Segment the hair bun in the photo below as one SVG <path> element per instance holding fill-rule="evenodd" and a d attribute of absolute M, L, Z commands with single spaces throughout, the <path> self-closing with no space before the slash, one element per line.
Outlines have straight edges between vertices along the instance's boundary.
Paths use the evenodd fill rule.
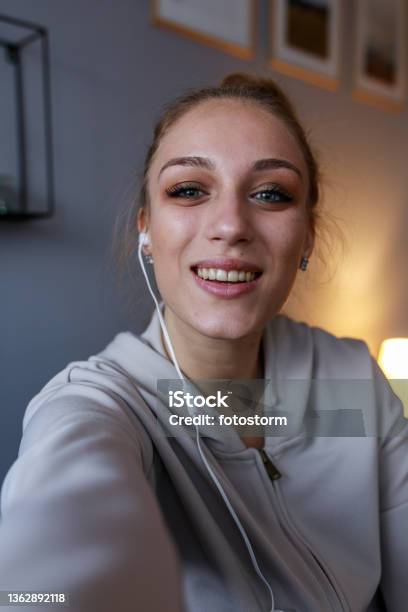
<path fill-rule="evenodd" d="M 244 86 L 249 87 L 253 87 L 257 85 L 258 79 L 247 73 L 241 72 L 235 72 L 229 74 L 223 78 L 220 84 L 220 88 L 240 87 Z"/>
<path fill-rule="evenodd" d="M 268 97 L 268 96 L 277 97 L 284 100 L 293 115 L 294 111 L 282 90 L 274 80 L 270 78 L 266 78 L 262 76 L 241 72 L 235 72 L 227 75 L 223 78 L 219 86 L 220 89 L 234 89 L 243 90 L 248 92 L 255 91 L 258 95 Z"/>

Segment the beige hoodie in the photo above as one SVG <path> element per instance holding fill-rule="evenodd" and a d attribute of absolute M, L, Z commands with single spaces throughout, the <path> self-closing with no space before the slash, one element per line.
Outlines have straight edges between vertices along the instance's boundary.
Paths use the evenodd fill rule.
<path fill-rule="evenodd" d="M 85 361 L 71 362 L 32 399 L 25 412 L 19 457 L 8 472 L 1 493 L 0 552 L 0 590 L 30 590 L 67 593 L 72 612 L 140 612 L 270 612 L 270 594 L 256 574 L 241 535 L 199 455 L 193 427 L 171 428 L 170 414 L 182 414 L 184 409 L 171 410 L 157 390 L 158 380 L 178 379 L 175 368 L 167 359 L 161 343 L 157 313 L 140 338 L 129 332 L 119 333 L 103 351 Z M 402 418 L 402 407 L 362 341 L 343 339 L 280 315 L 268 324 L 263 339 L 265 374 L 264 411 L 271 414 L 286 413 L 305 426 L 286 435 L 266 435 L 264 452 L 245 446 L 234 427 L 200 426 L 201 445 L 252 544 L 259 566 L 273 589 L 276 609 L 301 612 L 370 611 L 406 612 L 408 597 L 408 422 Z M 271 479 L 264 457 L 279 471 L 280 478 Z M 34 611 L 51 608 L 37 606 Z"/>

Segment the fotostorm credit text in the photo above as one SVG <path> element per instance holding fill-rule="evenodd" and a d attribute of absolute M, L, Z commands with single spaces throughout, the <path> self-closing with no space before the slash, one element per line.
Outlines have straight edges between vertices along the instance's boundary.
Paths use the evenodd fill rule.
<path fill-rule="evenodd" d="M 265 416 L 259 415 L 245 416 L 231 415 L 233 416 L 219 415 L 216 417 L 204 414 L 192 416 L 181 416 L 173 414 L 169 418 L 169 423 L 174 426 L 181 425 L 196 425 L 200 426 L 209 425 L 215 425 L 217 420 L 219 425 L 250 426 L 288 426 L 287 417 L 283 416 Z"/>

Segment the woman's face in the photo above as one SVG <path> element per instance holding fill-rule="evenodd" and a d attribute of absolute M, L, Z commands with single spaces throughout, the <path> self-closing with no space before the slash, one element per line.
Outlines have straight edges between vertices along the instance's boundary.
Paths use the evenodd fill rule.
<path fill-rule="evenodd" d="M 307 211 L 308 175 L 304 157 L 296 141 L 282 121 L 272 116 L 259 105 L 233 100 L 211 100 L 200 104 L 177 121 L 162 139 L 150 168 L 148 182 L 150 205 L 148 218 L 142 213 L 139 218 L 139 230 L 145 223 L 149 230 L 156 280 L 163 300 L 174 316 L 199 333 L 212 338 L 235 339 L 261 332 L 267 322 L 277 314 L 286 300 L 293 285 L 301 258 L 310 255 L 313 245 L 313 234 Z M 242 272 L 256 271 L 256 277 L 245 275 L 245 282 Z M 214 273 L 219 280 L 210 280 Z"/>

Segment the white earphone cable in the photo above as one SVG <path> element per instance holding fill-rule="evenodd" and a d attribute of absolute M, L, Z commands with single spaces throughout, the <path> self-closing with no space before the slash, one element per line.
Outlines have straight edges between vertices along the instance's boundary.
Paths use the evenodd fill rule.
<path fill-rule="evenodd" d="M 270 612 L 283 612 L 275 608 L 274 597 L 273 592 L 271 587 L 262 573 L 257 562 L 253 549 L 247 534 L 219 481 L 208 462 L 204 454 L 200 444 L 200 439 L 198 426 L 196 424 L 197 444 L 201 458 L 213 480 L 238 528 L 246 545 L 248 551 L 253 565 L 256 572 L 267 588 L 270 594 L 272 606 Z M 176 358 L 173 348 L 160 308 L 158 301 L 151 287 L 149 279 L 146 272 L 142 256 L 142 247 L 147 238 L 147 234 L 143 232 L 139 234 L 138 255 L 141 267 L 150 292 L 155 303 L 162 331 L 166 341 L 167 346 L 180 380 L 188 380 L 182 373 Z"/>

